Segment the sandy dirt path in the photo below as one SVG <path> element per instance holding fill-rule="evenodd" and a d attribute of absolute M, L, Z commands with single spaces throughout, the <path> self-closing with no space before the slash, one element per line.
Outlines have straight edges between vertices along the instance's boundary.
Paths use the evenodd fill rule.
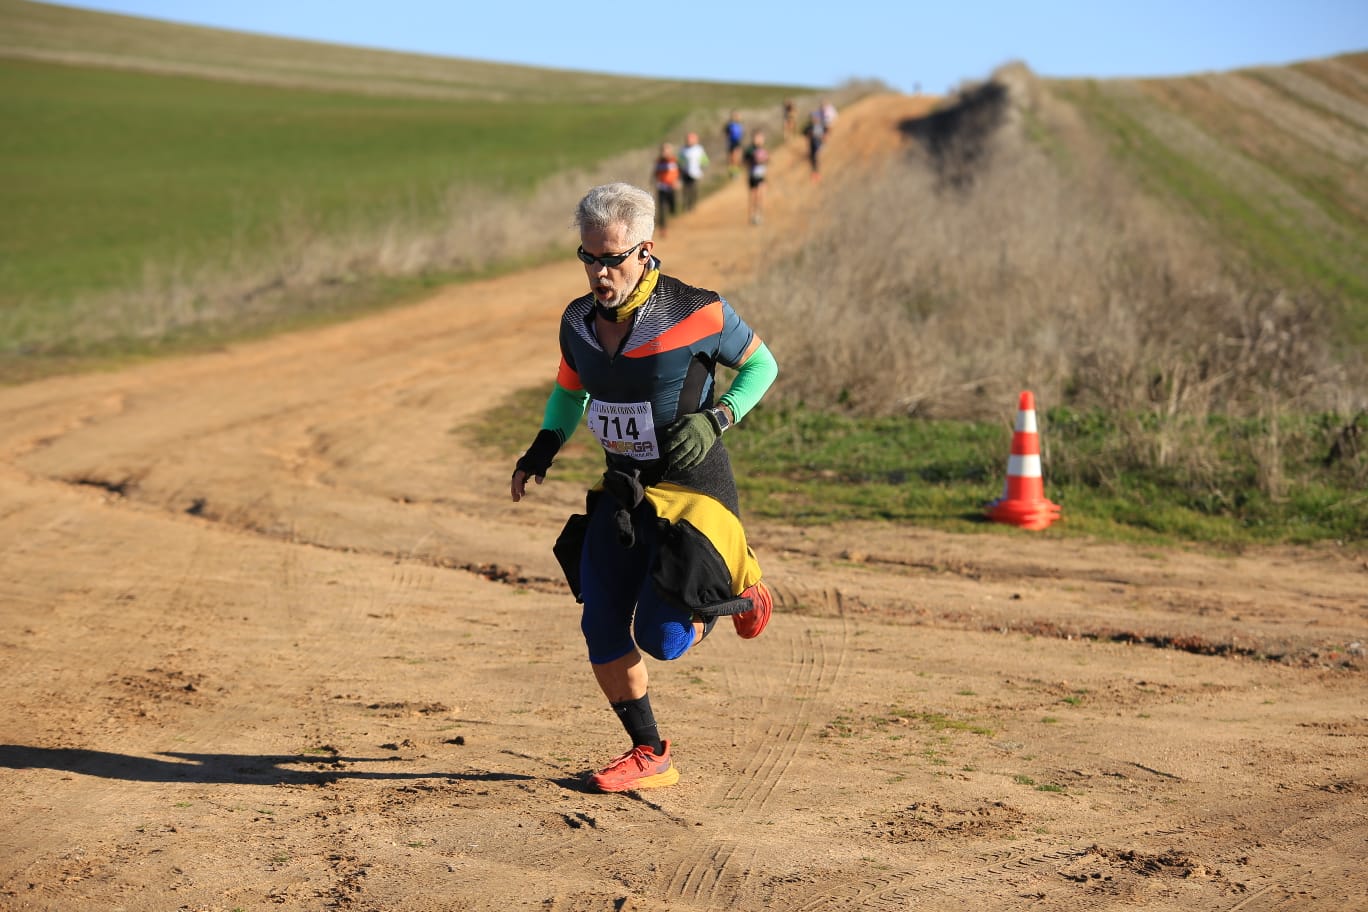
<path fill-rule="evenodd" d="M 652 665 L 654 702 L 683 774 L 676 788 L 610 797 L 585 791 L 582 775 L 625 747 L 584 660 L 576 609 L 556 571 L 549 545 L 583 491 L 553 478 L 515 507 L 506 494 L 512 458 L 490 459 L 462 427 L 509 393 L 552 377 L 558 312 L 584 283 L 578 263 L 443 291 L 401 311 L 196 357 L 0 390 L 0 909 L 23 910 L 633 910 L 1162 909 L 1185 910 L 1348 909 L 1368 906 L 1368 557 L 1341 549 L 1280 549 L 1224 558 L 1020 534 L 956 536 L 878 524 L 811 529 L 752 524 L 753 542 L 780 599 L 775 622 L 754 642 L 719 633 L 680 662 Z M 747 225 L 740 180 L 679 221 L 659 247 L 668 271 L 727 293 L 821 214 L 797 144 L 778 151 L 766 224 Z M 899 152 L 898 120 L 926 111 L 925 100 L 887 95 L 845 110 L 829 149 L 829 170 L 849 171 Z M 537 415 L 508 415 L 531 434 Z"/>

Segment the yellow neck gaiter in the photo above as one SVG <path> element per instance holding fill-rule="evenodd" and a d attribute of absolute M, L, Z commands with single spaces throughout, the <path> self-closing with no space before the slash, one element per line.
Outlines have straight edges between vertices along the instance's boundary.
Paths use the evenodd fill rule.
<path fill-rule="evenodd" d="M 659 278 L 659 268 L 652 268 L 645 272 L 635 289 L 621 305 L 610 310 L 601 306 L 597 308 L 598 312 L 617 323 L 627 322 L 635 312 L 652 294 Z"/>

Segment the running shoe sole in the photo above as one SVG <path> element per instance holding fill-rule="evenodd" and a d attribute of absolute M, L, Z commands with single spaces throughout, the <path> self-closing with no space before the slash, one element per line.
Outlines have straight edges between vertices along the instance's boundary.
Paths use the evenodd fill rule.
<path fill-rule="evenodd" d="M 617 793 L 642 789 L 666 787 L 674 785 L 679 781 L 679 773 L 676 767 L 671 766 L 668 770 L 618 785 L 610 785 L 599 783 L 595 777 L 592 782 L 599 791 L 607 793 Z"/>

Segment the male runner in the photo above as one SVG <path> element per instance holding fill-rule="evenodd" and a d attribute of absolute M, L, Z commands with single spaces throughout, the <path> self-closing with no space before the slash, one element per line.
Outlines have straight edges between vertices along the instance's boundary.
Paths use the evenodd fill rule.
<path fill-rule="evenodd" d="M 512 473 L 511 499 L 521 501 L 529 478 L 541 484 L 558 450 L 584 417 L 605 452 L 606 474 L 588 494 L 586 514 L 571 516 L 554 549 L 574 593 L 583 604 L 581 627 L 597 682 L 632 740 L 631 749 L 591 776 L 593 786 L 609 792 L 673 785 L 678 779 L 668 740 L 662 739 L 649 701 L 644 652 L 660 661 L 677 659 L 709 633 L 719 616 L 730 615 L 736 632 L 745 639 L 760 635 L 771 615 L 772 599 L 740 523 L 736 486 L 722 436 L 753 408 L 777 376 L 777 365 L 767 347 L 722 297 L 663 274 L 653 252 L 654 201 L 648 192 L 623 182 L 593 188 L 578 204 L 575 215 L 590 292 L 567 305 L 560 326 L 561 363 L 537 436 Z M 718 363 L 738 371 L 728 392 L 716 398 L 713 374 Z"/>

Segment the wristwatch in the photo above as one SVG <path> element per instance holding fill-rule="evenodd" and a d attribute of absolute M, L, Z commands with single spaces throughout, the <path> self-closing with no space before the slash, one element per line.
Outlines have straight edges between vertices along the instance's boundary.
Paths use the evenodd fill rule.
<path fill-rule="evenodd" d="M 709 411 L 715 420 L 720 432 L 724 432 L 732 426 L 732 422 L 727 413 L 721 406 L 710 408 Z"/>

